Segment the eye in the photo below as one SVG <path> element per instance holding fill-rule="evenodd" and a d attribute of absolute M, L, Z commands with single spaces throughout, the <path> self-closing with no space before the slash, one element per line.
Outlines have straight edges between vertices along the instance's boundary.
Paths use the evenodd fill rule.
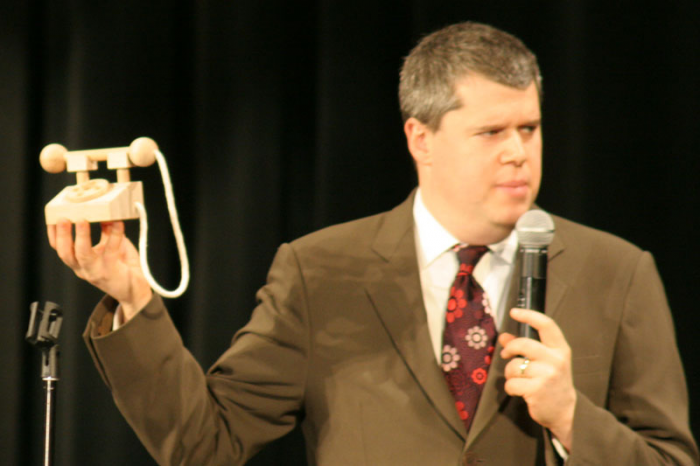
<path fill-rule="evenodd" d="M 533 133 L 538 129 L 539 125 L 533 125 L 525 125 L 520 127 L 520 130 L 525 133 L 531 134 Z"/>
<path fill-rule="evenodd" d="M 499 135 L 504 130 L 501 128 L 494 128 L 478 133 L 482 136 L 489 137 L 493 137 Z"/>

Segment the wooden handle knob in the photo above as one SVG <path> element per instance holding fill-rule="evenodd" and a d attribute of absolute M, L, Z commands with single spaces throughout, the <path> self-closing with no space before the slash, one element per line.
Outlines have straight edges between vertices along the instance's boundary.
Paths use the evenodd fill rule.
<path fill-rule="evenodd" d="M 129 158 L 133 164 L 142 167 L 148 166 L 154 163 L 155 159 L 155 153 L 158 149 L 157 143 L 148 137 L 140 137 L 132 142 L 129 148 Z"/>
<path fill-rule="evenodd" d="M 64 171 L 66 167 L 65 155 L 68 151 L 63 145 L 53 143 L 46 146 L 40 153 L 40 164 L 44 170 L 50 173 L 58 173 Z"/>
<path fill-rule="evenodd" d="M 128 158 L 134 165 L 142 167 L 148 166 L 154 163 L 156 157 L 155 153 L 158 149 L 157 143 L 148 137 L 142 137 L 133 141 L 129 147 L 93 149 L 68 152 L 66 148 L 59 144 L 50 144 L 43 149 L 40 155 L 40 163 L 45 170 L 51 173 L 57 173 L 66 169 L 66 162 L 68 154 L 72 157 L 85 157 L 85 159 L 95 162 L 108 160 L 111 153 L 128 151 Z"/>

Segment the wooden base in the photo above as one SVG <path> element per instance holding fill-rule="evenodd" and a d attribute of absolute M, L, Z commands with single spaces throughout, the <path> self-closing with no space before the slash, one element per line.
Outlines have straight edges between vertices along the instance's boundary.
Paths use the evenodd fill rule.
<path fill-rule="evenodd" d="M 131 182 L 127 183 L 111 183 L 108 191 L 100 197 L 81 202 L 76 202 L 68 200 L 75 191 L 75 186 L 68 186 L 46 205 L 45 209 L 46 223 L 50 225 L 57 223 L 59 219 L 65 218 L 74 223 L 78 221 L 86 220 L 90 222 L 100 222 L 131 219 L 139 218 L 139 213 L 135 206 L 136 201 L 143 204 L 143 187 L 141 182 Z"/>

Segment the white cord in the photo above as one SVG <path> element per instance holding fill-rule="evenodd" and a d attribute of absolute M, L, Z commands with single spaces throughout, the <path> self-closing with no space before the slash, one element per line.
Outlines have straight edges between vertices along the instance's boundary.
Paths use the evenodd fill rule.
<path fill-rule="evenodd" d="M 176 209 L 172 186 L 166 161 L 162 153 L 156 149 L 155 154 L 162 177 L 168 209 L 181 263 L 181 280 L 179 285 L 174 291 L 169 291 L 162 288 L 155 280 L 151 274 L 147 259 L 147 238 L 148 226 L 146 210 L 144 205 L 138 202 L 134 204 L 139 212 L 141 225 L 139 238 L 140 261 L 146 280 L 155 292 L 164 297 L 169 298 L 176 298 L 182 295 L 187 288 L 190 276 L 188 257 Z"/>

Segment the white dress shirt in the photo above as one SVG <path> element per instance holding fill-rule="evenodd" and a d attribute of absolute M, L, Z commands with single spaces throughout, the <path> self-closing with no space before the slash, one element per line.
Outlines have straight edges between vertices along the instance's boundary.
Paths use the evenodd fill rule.
<path fill-rule="evenodd" d="M 416 193 L 413 210 L 417 255 L 421 284 L 429 329 L 436 360 L 441 364 L 442 356 L 442 338 L 449 292 L 458 270 L 459 262 L 456 254 L 452 248 L 460 242 L 441 225 L 425 207 L 419 187 Z M 485 291 L 491 307 L 496 314 L 495 325 L 499 328 L 506 310 L 507 295 L 517 252 L 517 237 L 514 230 L 507 238 L 498 243 L 488 245 L 489 250 L 480 260 L 474 270 L 474 277 Z"/>

